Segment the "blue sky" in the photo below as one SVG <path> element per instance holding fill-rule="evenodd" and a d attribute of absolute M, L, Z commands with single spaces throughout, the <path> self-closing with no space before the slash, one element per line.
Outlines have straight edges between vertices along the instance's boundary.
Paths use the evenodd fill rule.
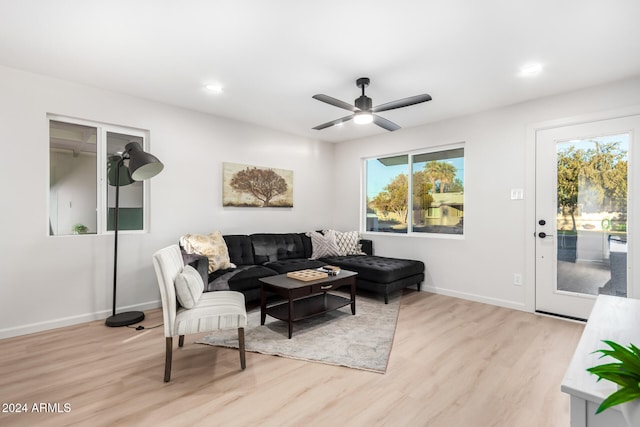
<path fill-rule="evenodd" d="M 386 166 L 376 159 L 369 159 L 367 162 L 367 197 L 372 198 L 376 196 L 388 184 L 399 174 L 408 172 L 408 168 L 407 164 L 394 166 Z M 456 179 L 464 180 L 464 158 L 445 159 L 444 161 L 453 164 L 456 169 Z M 414 163 L 414 170 L 422 170 L 427 162 Z"/>
<path fill-rule="evenodd" d="M 620 149 L 624 152 L 628 152 L 629 140 L 629 134 L 618 134 L 616 135 L 605 136 L 597 137 L 585 138 L 581 140 L 572 140 L 560 143 L 560 147 L 558 147 L 558 151 L 565 151 L 571 147 L 575 147 L 579 149 L 588 149 L 594 147 L 594 142 L 607 143 L 615 142 L 619 142 Z"/>

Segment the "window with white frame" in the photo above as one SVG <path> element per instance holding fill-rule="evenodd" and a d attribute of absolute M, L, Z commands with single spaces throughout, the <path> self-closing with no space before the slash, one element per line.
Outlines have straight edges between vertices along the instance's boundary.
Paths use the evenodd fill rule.
<path fill-rule="evenodd" d="M 365 159 L 365 231 L 372 232 L 409 233 L 463 234 L 464 200 L 464 147 L 462 143 L 450 147 L 419 151 L 383 157 Z"/>
<path fill-rule="evenodd" d="M 138 142 L 144 150 L 148 137 L 148 131 L 54 116 L 49 116 L 50 173 L 49 188 L 49 235 L 92 234 L 104 234 L 113 230 L 115 203 L 115 183 L 116 165 L 126 144 L 130 142 Z M 146 230 L 144 183 L 125 179 L 120 181 L 118 230 Z M 125 168 L 121 168 L 121 177 L 128 172 Z"/>

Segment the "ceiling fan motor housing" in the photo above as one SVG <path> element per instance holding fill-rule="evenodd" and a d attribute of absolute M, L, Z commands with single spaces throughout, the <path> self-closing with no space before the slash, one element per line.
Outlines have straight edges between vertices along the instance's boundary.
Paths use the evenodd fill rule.
<path fill-rule="evenodd" d="M 370 110 L 372 107 L 372 99 L 364 95 L 362 95 L 354 101 L 355 107 L 359 109 L 360 110 Z"/>

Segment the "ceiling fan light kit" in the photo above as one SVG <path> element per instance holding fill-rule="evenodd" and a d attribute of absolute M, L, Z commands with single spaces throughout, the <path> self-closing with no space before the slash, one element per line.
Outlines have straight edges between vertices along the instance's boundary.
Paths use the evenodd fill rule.
<path fill-rule="evenodd" d="M 366 111 L 360 111 L 355 113 L 354 118 L 354 122 L 357 124 L 368 124 L 373 122 L 373 115 L 369 113 Z"/>
<path fill-rule="evenodd" d="M 351 111 L 353 114 L 339 119 L 316 126 L 312 129 L 319 130 L 338 125 L 353 119 L 356 124 L 367 124 L 372 122 L 386 130 L 393 131 L 400 129 L 400 126 L 374 113 L 400 108 L 432 100 L 430 95 L 426 94 L 418 95 L 393 101 L 374 107 L 372 107 L 372 99 L 365 95 L 365 88 L 370 84 L 370 78 L 363 77 L 356 80 L 356 84 L 362 91 L 361 97 L 356 98 L 353 105 L 327 95 L 321 94 L 314 95 L 313 98 L 337 107 Z"/>

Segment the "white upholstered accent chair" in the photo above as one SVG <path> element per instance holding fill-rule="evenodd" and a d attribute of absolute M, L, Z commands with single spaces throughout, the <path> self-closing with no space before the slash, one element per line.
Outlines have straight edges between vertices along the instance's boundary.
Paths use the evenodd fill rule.
<path fill-rule="evenodd" d="M 178 245 L 171 245 L 156 252 L 152 257 L 161 295 L 164 323 L 164 332 L 166 340 L 166 353 L 164 381 L 169 383 L 171 372 L 173 341 L 173 336 L 179 336 L 179 348 L 184 345 L 184 335 L 203 332 L 237 328 L 238 332 L 239 348 L 241 368 L 245 370 L 246 364 L 245 353 L 244 332 L 247 322 L 247 316 L 244 296 L 241 292 L 229 291 L 219 291 L 203 293 L 192 308 L 187 309 L 179 305 L 176 295 L 175 280 L 183 272 L 184 262 Z"/>

